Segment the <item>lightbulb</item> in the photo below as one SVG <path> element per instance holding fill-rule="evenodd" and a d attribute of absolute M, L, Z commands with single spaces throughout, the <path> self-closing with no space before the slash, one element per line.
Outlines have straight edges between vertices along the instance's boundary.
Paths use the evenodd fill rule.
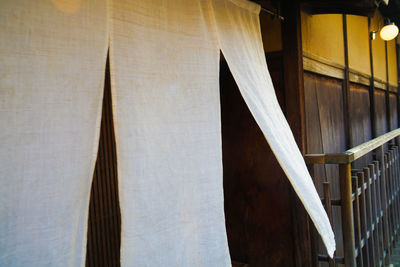
<path fill-rule="evenodd" d="M 393 23 L 389 23 L 389 24 L 384 26 L 381 30 L 380 33 L 380 37 L 384 40 L 388 41 L 393 39 L 398 35 L 399 31 L 398 27 Z"/>

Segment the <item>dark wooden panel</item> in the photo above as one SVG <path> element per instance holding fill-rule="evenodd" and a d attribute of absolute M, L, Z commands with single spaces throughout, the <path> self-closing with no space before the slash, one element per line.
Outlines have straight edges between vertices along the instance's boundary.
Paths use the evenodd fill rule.
<path fill-rule="evenodd" d="M 269 147 L 262 133 L 245 104 L 225 62 L 222 61 L 220 73 L 221 103 L 224 182 L 225 211 L 227 232 L 231 257 L 233 261 L 248 263 L 252 266 L 294 266 L 293 258 L 294 252 L 292 234 L 290 198 L 290 185 Z M 278 65 L 270 61 L 269 65 L 276 88 L 281 88 L 282 77 L 277 74 L 280 68 L 274 69 Z M 278 97 L 282 97 L 282 92 L 277 92 Z"/>
<path fill-rule="evenodd" d="M 285 19 L 282 23 L 282 35 L 283 57 L 284 66 L 283 70 L 286 112 L 286 116 L 288 123 L 292 129 L 293 135 L 302 154 L 305 154 L 306 148 L 305 114 L 303 68 L 303 54 L 301 34 L 301 9 L 299 3 L 294 2 L 289 5 L 283 5 L 282 9 L 282 13 Z M 290 192 L 292 212 L 294 248 L 295 266 L 310 266 L 312 258 L 310 232 L 310 222 L 309 217 L 304 207 L 296 193 L 292 188 Z"/>
<path fill-rule="evenodd" d="M 103 105 L 98 154 L 94 172 L 90 199 L 89 212 L 86 266 L 90 267 L 109 266 L 120 266 L 120 212 L 118 196 L 117 167 L 115 139 L 113 125 L 110 85 L 110 80 L 109 65 L 107 61 L 105 81 Z"/>
<path fill-rule="evenodd" d="M 306 72 L 304 76 L 304 84 L 306 108 L 306 121 L 307 143 L 307 153 L 333 153 L 345 151 L 345 138 L 343 118 L 342 83 L 337 79 L 324 77 Z M 335 178 L 337 173 L 337 168 L 334 166 L 328 166 L 322 171 L 317 171 L 317 175 L 321 181 L 328 181 Z M 338 187 L 333 185 L 332 198 L 339 197 Z M 319 192 L 322 192 L 322 187 L 318 183 Z"/>
<path fill-rule="evenodd" d="M 304 79 L 305 105 L 307 144 L 307 153 L 333 153 L 345 151 L 345 136 L 343 114 L 342 81 L 332 78 L 325 77 L 310 73 L 304 72 Z M 335 165 L 316 165 L 314 177 L 317 189 L 321 197 L 323 192 L 322 183 L 326 181 L 331 183 L 332 199 L 339 199 L 340 195 L 338 179 L 338 167 Z M 342 232 L 340 224 L 341 219 L 339 207 L 334 206 L 332 210 L 332 218 L 335 226 L 334 230 L 337 243 L 337 256 L 343 255 Z M 324 247 L 320 241 L 319 247 L 323 253 Z"/>
<path fill-rule="evenodd" d="M 356 84 L 350 84 L 350 91 L 351 95 L 350 99 L 351 101 L 350 105 L 351 121 L 351 135 L 352 147 L 356 146 L 365 142 L 371 140 L 372 136 L 371 134 L 370 109 L 369 92 L 369 88 L 365 86 Z"/>
<path fill-rule="evenodd" d="M 349 108 L 351 121 L 350 123 L 351 131 L 351 146 L 353 147 L 368 141 L 372 139 L 372 134 L 370 112 L 369 87 L 357 84 L 352 83 L 350 86 L 350 106 Z M 362 168 L 367 165 L 372 159 L 371 154 L 369 154 L 357 160 L 354 164 L 353 168 Z"/>
<path fill-rule="evenodd" d="M 379 136 L 387 132 L 388 126 L 387 128 L 386 113 L 386 107 L 385 92 L 380 90 L 375 89 L 374 93 L 375 99 L 375 119 L 377 136 Z"/>
<path fill-rule="evenodd" d="M 397 101 L 397 95 L 393 93 L 391 93 L 389 94 L 390 108 L 390 130 L 393 130 L 398 128 L 398 120 Z"/>

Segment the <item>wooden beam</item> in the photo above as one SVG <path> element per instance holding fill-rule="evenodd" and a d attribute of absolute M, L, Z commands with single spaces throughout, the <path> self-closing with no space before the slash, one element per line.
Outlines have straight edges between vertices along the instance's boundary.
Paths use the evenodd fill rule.
<path fill-rule="evenodd" d="M 350 163 L 358 159 L 372 151 L 380 147 L 386 143 L 400 136 L 400 128 L 399 128 L 392 131 L 382 135 L 369 141 L 359 145 L 346 151 L 341 153 L 331 154 L 306 154 L 304 157 L 307 164 L 345 164 Z"/>
<path fill-rule="evenodd" d="M 400 91 L 400 85 L 399 87 L 400 81 L 400 53 L 400 45 L 396 43 L 396 56 L 397 66 L 396 64 L 397 70 L 398 79 L 397 90 L 397 94 L 396 99 L 397 107 L 398 123 L 397 127 L 400 127 Z"/>
<path fill-rule="evenodd" d="M 353 224 L 354 226 L 353 213 L 352 203 L 351 170 L 351 164 L 344 164 L 339 166 L 339 172 L 340 192 L 342 204 L 341 209 L 342 227 L 343 227 L 342 231 L 344 246 L 344 263 L 345 267 L 351 267 L 356 266 L 355 257 L 355 248 L 354 231 Z"/>
<path fill-rule="evenodd" d="M 297 1 L 292 5 L 284 5 L 282 12 L 285 19 L 282 23 L 282 37 L 284 65 L 286 117 L 290 126 L 296 141 L 303 155 L 306 149 L 305 122 L 304 86 L 303 75 L 302 49 L 300 7 Z M 291 190 L 292 216 L 292 226 L 295 253 L 294 257 L 296 266 L 311 266 L 311 246 L 309 224 L 309 218 L 301 202 L 292 188 Z"/>
<path fill-rule="evenodd" d="M 386 84 L 385 82 L 386 88 L 385 94 L 386 110 L 386 115 L 387 131 L 388 133 L 391 129 L 391 120 L 390 103 L 389 84 L 388 64 L 388 58 L 387 45 L 387 41 L 385 41 L 385 52 L 386 70 Z"/>
<path fill-rule="evenodd" d="M 376 126 L 375 117 L 375 105 L 374 84 L 374 75 L 373 62 L 372 41 L 371 37 L 370 36 L 368 37 L 369 43 L 369 48 L 370 68 L 371 75 L 370 80 L 369 92 L 370 108 L 370 116 L 371 130 L 371 134 L 372 138 L 376 138 L 377 136 Z M 370 34 L 371 30 L 371 18 L 368 18 L 368 34 Z"/>
<path fill-rule="evenodd" d="M 350 103 L 350 89 L 349 70 L 348 49 L 347 26 L 347 19 L 346 14 L 342 14 L 343 33 L 344 47 L 344 53 L 345 67 L 344 71 L 343 90 L 343 118 L 344 122 L 345 140 L 346 149 L 352 147 L 351 134 L 351 129 L 350 125 L 351 121 L 350 107 L 349 109 Z"/>

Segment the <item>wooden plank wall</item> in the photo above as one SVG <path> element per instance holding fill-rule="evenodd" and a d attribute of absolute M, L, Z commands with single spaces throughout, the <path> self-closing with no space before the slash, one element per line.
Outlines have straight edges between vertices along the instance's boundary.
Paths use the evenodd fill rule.
<path fill-rule="evenodd" d="M 397 100 L 397 96 L 395 93 L 391 93 L 389 94 L 390 108 L 390 130 L 393 130 L 397 128 L 398 126 L 398 119 Z"/>
<path fill-rule="evenodd" d="M 350 133 L 351 147 L 353 147 L 368 141 L 372 139 L 372 132 L 370 114 L 370 108 L 369 87 L 351 82 L 350 87 L 350 97 L 349 101 L 350 103 L 349 107 L 350 119 Z M 354 168 L 362 168 L 368 165 L 372 158 L 372 154 L 368 154 L 354 162 Z"/>
<path fill-rule="evenodd" d="M 340 152 L 345 150 L 345 136 L 343 114 L 342 81 L 337 79 L 325 77 L 307 72 L 304 72 L 304 84 L 306 125 L 307 147 L 307 153 L 331 153 Z M 326 181 L 331 182 L 332 195 L 332 199 L 339 199 L 340 193 L 338 179 L 338 167 L 334 165 L 318 165 L 315 170 L 314 178 L 317 189 L 321 197 L 323 192 L 322 183 Z M 341 222 L 340 211 L 339 207 L 333 207 L 332 212 L 333 222 L 336 227 L 333 231 L 336 233 L 337 249 L 337 255 L 343 254 L 342 237 L 339 233 L 341 233 L 340 220 Z M 321 243 L 318 247 L 322 248 L 324 247 Z"/>
<path fill-rule="evenodd" d="M 387 126 L 386 111 L 386 105 L 385 92 L 381 90 L 377 89 L 376 88 L 374 92 L 375 98 L 375 120 L 377 136 L 381 135 L 387 132 L 388 128 Z"/>
<path fill-rule="evenodd" d="M 118 196 L 117 167 L 115 138 L 114 134 L 113 125 L 111 92 L 109 68 L 109 64 L 107 60 L 104 93 L 103 106 L 98 153 L 93 179 L 90 199 L 87 241 L 87 249 L 86 266 L 90 267 L 111 266 L 120 266 L 120 212 Z"/>
<path fill-rule="evenodd" d="M 346 151 L 344 121 L 344 115 L 350 119 L 350 136 L 351 148 L 372 139 L 372 128 L 371 123 L 369 86 L 354 83 L 350 83 L 349 106 L 349 114 L 344 114 L 343 103 L 343 80 L 324 76 L 306 71 L 304 74 L 304 86 L 306 110 L 307 153 L 333 153 Z M 375 114 L 371 115 L 375 117 L 375 125 L 378 136 L 383 134 L 398 127 L 397 95 L 394 93 L 389 93 L 390 120 L 390 130 L 387 124 L 386 98 L 386 94 L 385 90 L 379 89 L 374 89 L 374 102 Z M 331 183 L 332 199 L 340 199 L 338 179 L 338 169 L 337 165 L 316 165 L 314 178 L 317 189 L 321 197 L 323 197 L 323 192 L 322 183 L 326 181 Z M 340 208 L 337 206 L 333 206 L 332 215 L 335 235 L 337 243 L 337 256 L 343 256 L 342 231 L 340 226 L 341 222 Z M 372 158 L 372 154 L 369 154 L 364 157 L 354 162 L 352 167 L 356 169 L 365 166 Z M 320 249 L 319 253 L 324 254 L 322 242 L 318 243 Z M 322 262 L 320 266 L 328 266 Z"/>
<path fill-rule="evenodd" d="M 290 185 L 268 145 L 262 133 L 243 100 L 225 61 L 221 61 L 220 73 L 221 110 L 224 181 L 225 213 L 228 239 L 231 257 L 233 261 L 246 263 L 252 266 L 294 266 L 294 251 L 292 233 L 292 224 L 290 200 Z M 268 62 L 279 100 L 283 103 L 283 81 L 282 72 L 278 69 L 282 66 L 281 54 L 270 55 Z"/>

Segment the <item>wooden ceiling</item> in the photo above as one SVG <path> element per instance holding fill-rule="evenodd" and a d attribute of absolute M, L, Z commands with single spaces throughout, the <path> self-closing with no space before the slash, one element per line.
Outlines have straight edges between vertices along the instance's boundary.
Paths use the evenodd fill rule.
<path fill-rule="evenodd" d="M 263 7 L 280 14 L 280 10 L 283 6 L 288 7 L 300 4 L 302 8 L 302 10 L 310 14 L 323 14 L 342 13 L 372 17 L 378 8 L 384 17 L 386 17 L 400 26 L 400 0 L 389 0 L 389 6 L 385 5 L 382 0 L 251 0 L 258 3 Z"/>

